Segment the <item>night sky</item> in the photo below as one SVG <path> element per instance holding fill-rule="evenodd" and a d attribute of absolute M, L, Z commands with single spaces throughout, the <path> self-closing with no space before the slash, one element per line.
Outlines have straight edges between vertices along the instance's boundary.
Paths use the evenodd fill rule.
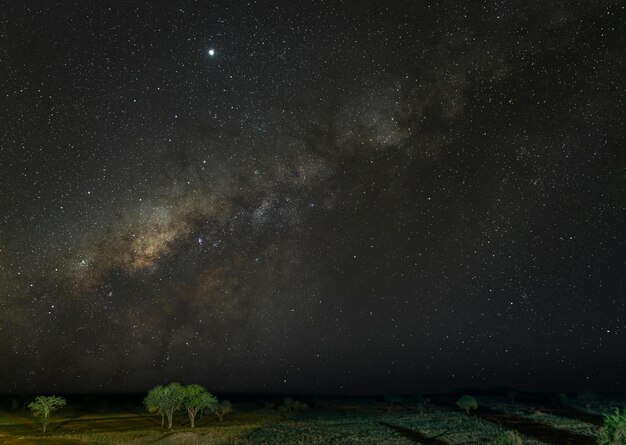
<path fill-rule="evenodd" d="M 625 85 L 626 11 L 623 1 L 391 1 L 387 2 L 103 1 L 28 2 L 4 0 L 0 14 L 0 392 L 141 391 L 167 381 L 197 382 L 216 392 L 403 393 L 504 385 L 533 389 L 626 389 L 626 208 Z"/>

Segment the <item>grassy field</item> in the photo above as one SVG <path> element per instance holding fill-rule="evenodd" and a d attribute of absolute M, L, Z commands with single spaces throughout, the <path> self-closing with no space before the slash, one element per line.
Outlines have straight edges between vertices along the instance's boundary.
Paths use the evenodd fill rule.
<path fill-rule="evenodd" d="M 0 412 L 0 444 L 58 444 L 62 443 L 125 444 L 306 444 L 373 444 L 405 445 L 413 443 L 386 426 L 381 425 L 377 415 L 319 415 L 309 414 L 290 417 L 281 416 L 274 410 L 261 410 L 237 411 L 221 422 L 207 416 L 199 421 L 195 429 L 188 428 L 185 416 L 177 416 L 173 432 L 160 428 L 160 417 L 128 412 L 116 412 L 80 415 L 73 413 L 60 413 L 53 420 L 46 435 L 40 433 L 39 426 L 28 413 L 16 413 Z"/>
<path fill-rule="evenodd" d="M 559 415 L 552 413 L 541 407 L 530 406 L 526 404 L 508 401 L 504 402 L 496 400 L 485 400 L 482 404 L 500 412 L 508 413 L 535 421 L 547 424 L 557 429 L 561 429 L 578 434 L 586 435 L 596 437 L 599 431 L 600 426 L 571 417 L 566 417 L 563 415 Z"/>
<path fill-rule="evenodd" d="M 83 405 L 71 403 L 52 418 L 47 434 L 42 434 L 39 425 L 29 412 L 20 408 L 0 411 L 0 444 L 138 444 L 289 445 L 320 445 L 324 444 L 343 445 L 357 444 L 370 445 L 407 445 L 412 443 L 457 445 L 464 444 L 487 444 L 508 428 L 475 413 L 469 416 L 453 408 L 440 405 L 424 411 L 415 409 L 415 405 L 396 406 L 390 409 L 385 403 L 372 401 L 350 402 L 339 400 L 325 402 L 305 413 L 286 416 L 273 409 L 261 408 L 259 404 L 235 404 L 235 412 L 220 422 L 213 416 L 205 416 L 198 421 L 195 429 L 188 428 L 188 419 L 181 413 L 176 416 L 173 430 L 169 432 L 160 427 L 160 417 L 146 414 L 138 404 L 131 404 L 112 407 L 89 408 Z M 590 440 L 577 442 L 566 439 L 571 445 L 592 443 L 599 427 L 580 420 L 534 411 L 531 405 L 517 402 L 484 399 L 484 404 L 500 413 L 510 415 L 518 422 L 538 422 L 542 426 L 545 439 L 534 435 L 532 429 L 521 429 L 525 445 L 540 445 L 546 443 L 559 443 L 559 435 L 570 431 Z"/>

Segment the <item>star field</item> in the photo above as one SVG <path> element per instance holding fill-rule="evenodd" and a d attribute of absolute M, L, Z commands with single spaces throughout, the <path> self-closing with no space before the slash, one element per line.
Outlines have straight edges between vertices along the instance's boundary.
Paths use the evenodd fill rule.
<path fill-rule="evenodd" d="M 200 383 L 215 391 L 334 393 L 407 393 L 470 386 L 624 389 L 626 368 L 623 351 L 626 315 L 624 93 L 625 9 L 619 1 L 565 2 L 307 2 L 185 2 L 69 2 L 41 5 L 9 2 L 0 18 L 0 208 L 0 392 L 67 391 L 139 391 L 169 380 Z"/>

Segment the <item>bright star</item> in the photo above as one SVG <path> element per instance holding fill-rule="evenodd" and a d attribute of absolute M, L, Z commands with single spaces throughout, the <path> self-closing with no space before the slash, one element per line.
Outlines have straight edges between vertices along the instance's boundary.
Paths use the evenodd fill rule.
<path fill-rule="evenodd" d="M 212 57 L 215 55 L 215 50 L 213 49 L 209 49 L 208 51 L 208 55 Z"/>

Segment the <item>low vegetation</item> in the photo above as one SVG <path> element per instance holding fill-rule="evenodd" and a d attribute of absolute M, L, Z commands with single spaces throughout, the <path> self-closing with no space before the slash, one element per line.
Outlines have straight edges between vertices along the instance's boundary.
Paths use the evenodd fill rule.
<path fill-rule="evenodd" d="M 295 400 L 291 398 L 286 398 L 283 400 L 283 404 L 278 407 L 279 412 L 286 414 L 291 414 L 295 412 L 301 412 L 305 411 L 309 409 L 309 407 L 307 403 Z"/>
<path fill-rule="evenodd" d="M 613 414 L 607 415 L 605 417 L 605 423 L 599 432 L 598 445 L 626 445 L 626 410 L 621 411 L 616 408 Z"/>
<path fill-rule="evenodd" d="M 214 412 L 217 416 L 220 422 L 223 421 L 224 416 L 233 412 L 232 403 L 228 400 L 223 400 L 222 402 L 218 403 L 216 408 L 215 408 Z"/>
<path fill-rule="evenodd" d="M 380 421 L 414 432 L 419 432 L 422 436 L 452 445 L 490 445 L 508 430 L 497 424 L 487 421 L 476 416 L 468 416 L 464 413 L 454 410 L 436 408 L 420 415 L 406 414 L 395 415 L 387 414 L 380 417 Z M 524 445 L 544 445 L 543 443 L 524 436 Z M 427 441 L 421 443 L 435 443 Z"/>
<path fill-rule="evenodd" d="M 492 445 L 523 445 L 523 440 L 521 436 L 517 433 L 513 431 L 505 431 L 498 436 L 492 443 Z"/>
<path fill-rule="evenodd" d="M 286 419 L 279 422 L 268 424 L 263 427 L 253 431 L 239 442 L 235 442 L 239 445 L 321 445 L 327 444 L 340 445 L 412 445 L 414 442 L 381 423 L 381 417 L 377 415 L 361 415 L 357 414 L 348 416 L 336 415 L 320 415 L 312 416 L 307 414 L 304 418 L 298 420 Z"/>
<path fill-rule="evenodd" d="M 395 406 L 401 405 L 403 401 L 402 397 L 395 395 L 385 395 L 384 399 L 388 406 L 388 411 L 392 411 Z"/>
<path fill-rule="evenodd" d="M 479 406 L 475 399 L 468 395 L 460 398 L 457 404 L 462 411 L 449 407 L 450 399 L 435 398 L 432 407 L 421 397 L 403 396 L 402 406 L 388 412 L 391 399 L 326 399 L 316 401 L 313 411 L 303 400 L 292 398 L 266 400 L 245 400 L 238 404 L 236 413 L 228 400 L 219 401 L 202 386 L 172 383 L 151 389 L 143 400 L 147 415 L 137 402 L 102 400 L 85 397 L 66 407 L 65 399 L 39 396 L 29 405 L 44 430 L 48 426 L 45 436 L 20 404 L 0 401 L 7 411 L 0 410 L 0 444 L 32 443 L 49 444 L 115 444 L 138 445 L 143 444 L 284 445 L 353 445 L 409 445 L 413 443 L 444 443 L 450 445 L 482 444 L 487 445 L 545 445 L 544 439 L 527 429 L 501 424 L 479 416 L 465 414 Z M 538 421 L 552 429 L 552 440 L 557 440 L 565 430 L 575 430 L 585 435 L 591 441 L 579 443 L 605 445 L 626 445 L 626 410 L 615 410 L 608 416 L 602 429 L 584 421 L 546 414 L 537 417 L 533 412 L 537 405 L 511 400 L 503 394 L 496 399 L 482 396 L 480 402 L 494 411 L 515 416 L 523 423 L 524 418 Z M 595 403 L 607 406 L 615 401 L 599 396 Z M 53 428 L 48 423 L 54 416 Z"/>

